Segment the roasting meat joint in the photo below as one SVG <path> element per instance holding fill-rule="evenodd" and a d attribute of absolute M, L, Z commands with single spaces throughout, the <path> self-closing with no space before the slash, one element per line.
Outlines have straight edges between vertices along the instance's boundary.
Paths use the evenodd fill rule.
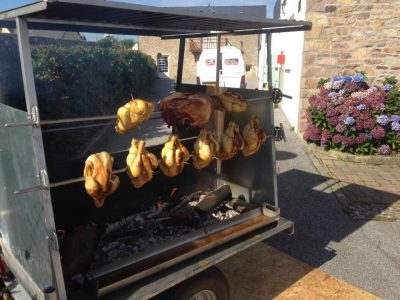
<path fill-rule="evenodd" d="M 246 111 L 248 104 L 249 103 L 245 100 L 243 98 L 239 93 L 233 92 L 224 92 L 219 96 L 222 106 L 227 110 L 233 112 L 242 112 Z"/>
<path fill-rule="evenodd" d="M 87 193 L 94 199 L 94 203 L 97 208 L 101 208 L 104 204 L 104 201 L 107 196 L 111 194 L 119 187 L 120 181 L 119 177 L 112 173 L 112 168 L 114 160 L 112 156 L 106 152 L 103 152 L 90 155 L 85 162 L 84 172 L 85 186 Z"/>
<path fill-rule="evenodd" d="M 243 149 L 244 145 L 244 141 L 240 133 L 239 126 L 235 123 L 236 122 L 230 121 L 222 136 L 220 150 L 218 156 L 221 160 L 227 160 L 233 158 L 238 152 L 239 151 Z"/>
<path fill-rule="evenodd" d="M 219 150 L 219 145 L 217 140 L 212 133 L 210 129 L 206 128 L 201 130 L 199 135 L 194 144 L 194 150 L 192 154 L 193 164 L 196 169 L 201 169 L 207 167 L 212 161 L 216 154 Z"/>
<path fill-rule="evenodd" d="M 159 109 L 165 121 L 169 126 L 173 126 L 182 129 L 190 130 L 191 129 L 202 128 L 208 123 L 214 110 L 219 107 L 219 103 L 215 98 L 199 93 L 190 93 L 174 92 L 161 100 L 159 107 Z"/>
<path fill-rule="evenodd" d="M 157 168 L 158 164 L 158 160 L 154 154 L 148 152 L 145 148 L 145 142 L 142 140 L 139 141 L 135 139 L 132 139 L 131 146 L 126 160 L 127 164 L 127 172 L 130 179 L 135 188 L 139 188 L 152 179 L 153 175 L 153 169 Z"/>
<path fill-rule="evenodd" d="M 265 142 L 266 138 L 266 134 L 262 128 L 261 127 L 259 119 L 253 115 L 251 118 L 250 122 L 244 127 L 243 134 L 245 145 L 242 151 L 243 155 L 245 156 L 249 156 L 257 152 L 259 149 L 262 143 Z"/>
<path fill-rule="evenodd" d="M 154 110 L 154 104 L 150 102 L 140 99 L 133 99 L 118 109 L 117 114 L 117 120 L 116 124 L 115 129 L 117 133 L 122 134 L 126 133 L 136 127 L 140 124 L 148 120 Z"/>
<path fill-rule="evenodd" d="M 170 135 L 168 142 L 164 146 L 162 150 L 161 155 L 160 168 L 165 175 L 169 177 L 173 177 L 177 175 L 182 172 L 184 167 L 184 163 L 190 159 L 190 155 L 187 149 L 181 143 L 179 139 L 176 135 Z"/>

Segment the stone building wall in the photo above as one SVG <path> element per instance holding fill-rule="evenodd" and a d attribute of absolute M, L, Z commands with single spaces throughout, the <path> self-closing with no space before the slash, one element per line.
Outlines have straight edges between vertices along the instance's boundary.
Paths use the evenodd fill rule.
<path fill-rule="evenodd" d="M 393 75 L 398 76 L 400 71 L 400 0 L 307 0 L 307 7 L 306 20 L 314 23 L 311 31 L 305 33 L 305 38 L 301 90 L 299 131 L 303 131 L 305 121 L 301 114 L 308 105 L 307 98 L 316 91 L 318 80 L 322 77 L 330 77 L 336 74 L 352 74 L 357 70 L 365 70 L 370 81 L 381 81 L 387 76 Z"/>
<path fill-rule="evenodd" d="M 169 78 L 176 80 L 178 59 L 179 41 L 177 40 L 162 40 L 158 37 L 142 36 L 138 37 L 139 50 L 151 56 L 156 62 L 158 54 L 169 56 Z M 242 50 L 244 60 L 246 65 L 248 65 L 250 69 L 246 74 L 246 78 L 256 78 L 258 65 L 258 35 L 248 35 L 246 36 L 223 36 L 221 42 L 223 47 L 225 45 L 227 40 L 232 45 Z M 196 74 L 197 68 L 195 55 L 190 50 L 190 43 L 189 39 L 186 39 L 183 75 L 183 82 L 192 82 L 196 80 Z"/>

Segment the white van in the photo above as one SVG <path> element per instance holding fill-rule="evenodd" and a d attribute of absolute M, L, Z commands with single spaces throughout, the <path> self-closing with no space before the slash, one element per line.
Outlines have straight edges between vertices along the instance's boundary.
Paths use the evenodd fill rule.
<path fill-rule="evenodd" d="M 220 72 L 220 86 L 222 87 L 245 88 L 246 84 L 245 81 L 245 66 L 242 54 L 238 48 L 231 46 L 225 46 L 221 48 L 222 61 L 221 59 L 222 69 Z M 197 64 L 197 85 L 215 85 L 216 79 L 216 65 L 217 49 L 207 49 L 202 51 Z"/>

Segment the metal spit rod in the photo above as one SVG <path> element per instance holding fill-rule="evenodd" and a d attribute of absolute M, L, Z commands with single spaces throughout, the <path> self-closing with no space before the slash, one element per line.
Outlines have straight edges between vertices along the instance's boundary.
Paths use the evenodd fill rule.
<path fill-rule="evenodd" d="M 90 121 L 112 120 L 117 119 L 117 115 L 106 115 L 104 116 L 83 117 L 81 118 L 71 118 L 55 120 L 42 120 L 36 123 L 37 122 L 28 122 L 12 123 L 8 123 L 3 126 L 7 127 L 19 127 L 30 126 L 49 125 L 53 125 L 69 123 L 85 122 Z M 157 118 L 161 116 L 161 112 L 159 111 L 155 111 L 157 112 L 153 112 L 152 117 L 149 119 Z"/>
<path fill-rule="evenodd" d="M 74 178 L 66 180 L 48 184 L 49 185 L 41 185 L 27 188 L 15 191 L 14 192 L 15 195 L 19 195 L 42 190 L 54 188 L 71 184 L 85 181 L 84 177 L 77 177 L 79 178 Z M 119 169 L 113 170 L 113 174 L 118 174 L 126 172 L 126 168 L 123 168 Z M 191 137 L 187 138 L 181 139 L 182 142 L 192 140 L 198 138 L 196 137 Z M 112 154 L 127 152 L 130 150 L 128 149 L 122 151 L 111 153 Z"/>
<path fill-rule="evenodd" d="M 50 185 L 42 185 L 19 190 L 15 191 L 14 192 L 15 195 L 19 195 L 32 192 L 48 189 L 54 188 L 71 184 L 85 181 L 84 177 L 77 177 L 79 178 L 75 178 L 48 184 Z M 122 168 L 113 171 L 114 174 L 118 174 L 126 172 L 126 168 Z M 187 138 L 181 139 L 181 142 L 192 140 L 196 139 L 198 137 L 191 137 Z M 130 150 L 128 149 L 120 151 L 111 153 L 112 154 L 116 154 L 120 153 L 127 152 Z M 267 139 L 274 137 L 273 135 L 268 135 Z"/>

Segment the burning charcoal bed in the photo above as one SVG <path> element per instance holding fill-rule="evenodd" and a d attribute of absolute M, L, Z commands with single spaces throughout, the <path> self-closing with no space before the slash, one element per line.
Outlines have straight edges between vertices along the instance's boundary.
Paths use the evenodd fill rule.
<path fill-rule="evenodd" d="M 71 283 L 75 282 L 78 274 L 86 274 L 88 278 L 95 278 L 98 285 L 100 294 L 106 294 L 117 288 L 119 283 L 129 274 L 129 281 L 134 282 L 220 245 L 270 223 L 278 221 L 279 217 L 279 211 L 269 210 L 266 205 L 259 206 L 246 202 L 243 196 L 233 197 L 230 185 L 223 185 L 214 191 L 199 191 L 183 196 L 177 196 L 176 189 L 173 189 L 169 196 L 163 201 L 159 200 L 147 210 L 143 210 L 123 218 L 118 221 L 98 226 L 98 233 L 97 246 L 92 253 L 91 263 L 87 262 L 66 275 L 66 280 L 73 279 Z M 63 265 L 71 265 L 71 262 L 63 259 Z M 65 255 L 65 258 L 70 257 L 74 260 L 73 255 Z M 93 232 L 92 226 L 89 232 Z M 81 267 L 85 265 L 85 270 Z"/>
<path fill-rule="evenodd" d="M 185 196 L 174 202 L 170 202 L 158 203 L 148 210 L 137 213 L 114 223 L 107 224 L 105 231 L 100 240 L 99 245 L 90 269 L 95 269 L 99 267 L 118 260 L 136 255 L 142 251 L 161 246 L 165 242 L 174 240 L 189 233 L 224 220 L 228 220 L 249 210 L 250 205 L 239 199 L 232 199 L 229 186 L 224 186 L 215 192 L 198 192 Z M 220 193 L 221 195 L 214 207 L 210 207 L 209 203 L 211 196 Z M 208 206 L 209 210 L 205 211 L 201 209 L 200 203 L 203 203 L 203 207 Z"/>

